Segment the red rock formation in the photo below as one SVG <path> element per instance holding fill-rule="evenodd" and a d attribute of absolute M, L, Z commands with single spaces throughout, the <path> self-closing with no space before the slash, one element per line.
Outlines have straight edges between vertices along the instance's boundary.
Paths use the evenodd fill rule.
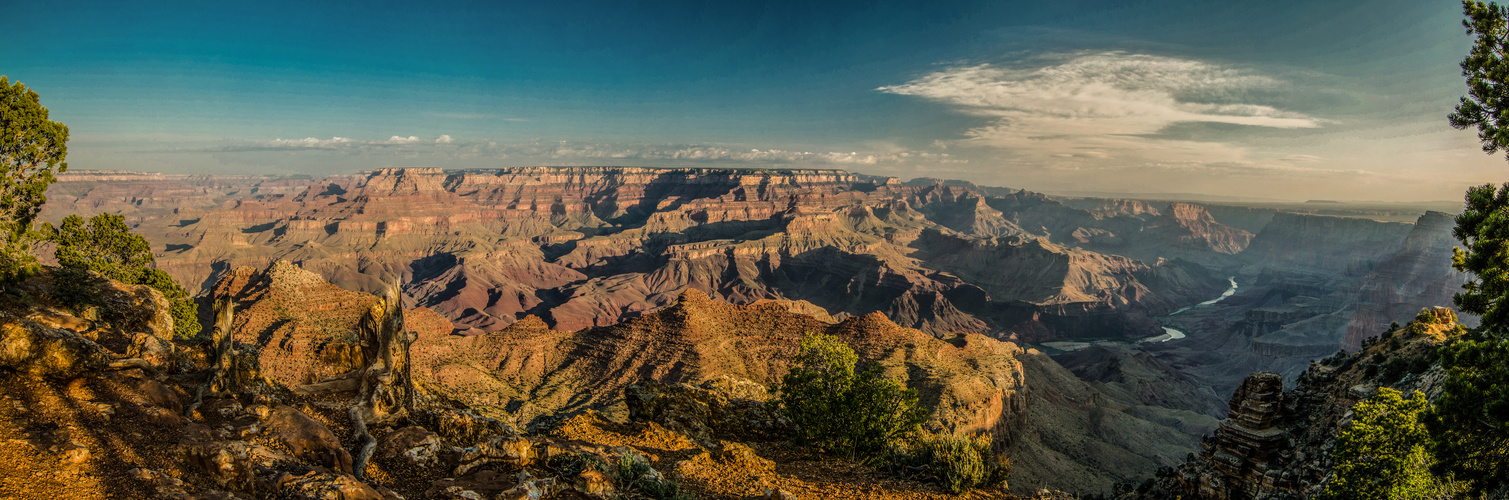
<path fill-rule="evenodd" d="M 608 325 L 669 305 L 683 290 L 698 289 L 729 301 L 804 300 L 838 316 L 884 311 L 894 320 L 935 334 L 962 331 L 999 335 L 1030 331 L 1037 337 L 1055 337 L 1080 319 L 1057 323 L 1039 318 L 1089 315 L 1116 331 L 1140 334 L 1150 327 L 1145 317 L 1208 295 L 1217 278 L 1141 282 L 1162 266 L 1050 244 L 1029 251 L 1049 261 L 1066 263 L 986 285 L 968 282 L 992 271 L 935 251 L 920 252 L 916 241 L 927 231 L 943 231 L 965 240 L 1026 236 L 1066 238 L 1079 227 L 1126 233 L 1137 219 L 1103 221 L 1030 192 L 997 192 L 955 181 L 893 182 L 832 170 L 661 169 L 602 167 L 535 167 L 492 170 L 380 169 L 363 175 L 315 180 L 149 176 L 139 180 L 102 181 L 88 177 L 58 183 L 44 219 L 58 219 L 67 212 L 120 211 L 150 240 L 163 244 L 157 262 L 191 288 L 208 288 L 220 274 L 240 266 L 264 267 L 278 260 L 293 261 L 347 289 L 377 291 L 384 276 L 401 276 L 406 296 L 467 328 L 492 331 L 532 314 L 561 329 Z M 1179 219 L 1217 235 L 1221 226 L 1197 215 Z M 1030 304 L 1053 303 L 1057 311 L 1034 311 Z M 1067 230 L 1055 217 L 1073 219 Z M 1222 248 L 1198 250 L 1215 256 Z"/>
<path fill-rule="evenodd" d="M 1178 241 L 1184 244 L 1197 247 L 1207 248 L 1215 252 L 1229 255 L 1238 253 L 1245 249 L 1254 235 L 1246 231 L 1219 224 L 1203 206 L 1186 203 L 1172 203 L 1164 215 L 1169 221 L 1172 227 L 1176 227 L 1182 232 L 1188 233 L 1178 237 Z"/>

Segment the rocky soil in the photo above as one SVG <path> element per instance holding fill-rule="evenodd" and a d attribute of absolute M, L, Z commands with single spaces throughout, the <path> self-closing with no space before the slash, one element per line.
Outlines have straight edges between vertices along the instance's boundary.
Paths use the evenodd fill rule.
<path fill-rule="evenodd" d="M 351 395 L 299 396 L 284 381 L 291 372 L 258 369 L 266 351 L 279 348 L 238 341 L 234 347 L 237 387 L 190 405 L 212 362 L 203 342 L 175 342 L 163 337 L 173 326 L 149 320 L 164 317 L 166 302 L 129 286 L 112 285 L 112 299 L 93 321 L 52 300 L 47 292 L 57 290 L 46 274 L 0 297 L 0 497 L 22 499 L 83 498 L 128 499 L 253 499 L 537 498 L 558 499 L 645 498 L 647 490 L 620 480 L 613 467 L 625 457 L 643 457 L 653 476 L 673 481 L 695 498 L 805 498 L 878 499 L 1013 498 L 1000 491 L 984 490 L 961 496 L 944 495 L 936 486 L 893 478 L 869 468 L 814 455 L 784 443 L 784 422 L 763 409 L 767 398 L 762 385 L 726 376 L 695 387 L 647 381 L 622 394 L 636 401 L 637 419 L 613 421 L 590 409 L 558 420 L 534 433 L 522 434 L 507 423 L 481 416 L 443 394 L 422 389 L 415 407 L 401 418 L 370 429 L 379 441 L 373 460 L 362 470 L 353 470 L 356 444 L 347 414 Z M 298 281 L 300 274 L 274 266 L 279 281 Z M 304 291 L 318 290 L 320 283 L 305 283 Z M 308 351 L 288 350 L 286 356 L 304 356 Z M 288 334 L 298 342 L 304 329 Z M 309 363 L 327 364 L 316 355 Z"/>

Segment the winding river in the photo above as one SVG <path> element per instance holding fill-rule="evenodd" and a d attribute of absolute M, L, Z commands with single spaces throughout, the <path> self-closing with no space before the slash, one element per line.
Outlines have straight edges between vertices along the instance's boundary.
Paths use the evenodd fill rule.
<path fill-rule="evenodd" d="M 1083 349 L 1095 343 L 1108 342 L 1135 343 L 1164 342 L 1187 337 L 1184 332 L 1170 327 L 1163 326 L 1164 334 L 1148 337 L 1134 341 L 1119 339 L 1073 340 L 1045 342 L 1039 343 L 1040 346 L 1059 351 L 1075 351 Z M 1192 309 L 1217 303 L 1235 294 L 1239 286 L 1233 277 L 1228 277 L 1229 288 L 1215 298 L 1176 310 L 1164 317 L 1176 316 Z"/>
<path fill-rule="evenodd" d="M 1212 299 L 1179 309 L 1166 316 L 1173 316 L 1181 314 L 1194 308 L 1214 304 L 1223 300 L 1233 295 L 1238 290 L 1238 285 L 1233 276 L 1228 278 L 1230 287 L 1220 295 Z M 1172 340 L 1186 337 L 1185 333 L 1176 329 L 1164 326 L 1165 334 L 1142 339 L 1140 342 L 1166 342 Z"/>

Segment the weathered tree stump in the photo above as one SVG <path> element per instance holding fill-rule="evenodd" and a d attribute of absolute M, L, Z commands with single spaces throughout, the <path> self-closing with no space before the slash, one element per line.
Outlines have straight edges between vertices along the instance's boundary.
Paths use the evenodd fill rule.
<path fill-rule="evenodd" d="M 232 347 L 233 343 L 231 329 L 233 318 L 234 301 L 227 295 L 217 300 L 214 305 L 215 322 L 211 332 L 211 340 L 214 351 L 214 360 L 209 378 L 197 388 L 194 401 L 185 408 L 185 415 L 189 415 L 201 405 L 206 394 L 227 394 L 235 390 L 240 385 L 234 366 Z"/>
<path fill-rule="evenodd" d="M 405 329 L 404 311 L 398 285 L 394 283 L 387 286 L 383 297 L 367 311 L 357 325 L 357 340 L 362 354 L 362 367 L 334 378 L 296 388 L 294 393 L 303 395 L 355 391 L 357 396 L 348 412 L 358 444 L 353 471 L 358 478 L 364 477 L 364 469 L 375 450 L 377 442 L 368 430 L 368 426 L 389 422 L 405 415 L 412 410 L 415 396 L 410 367 L 410 349 L 413 339 Z"/>

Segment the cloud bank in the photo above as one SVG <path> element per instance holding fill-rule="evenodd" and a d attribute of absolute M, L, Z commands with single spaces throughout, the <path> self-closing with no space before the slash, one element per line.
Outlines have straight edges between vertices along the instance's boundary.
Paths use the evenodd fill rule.
<path fill-rule="evenodd" d="M 1049 167 L 1067 168 L 1210 163 L 1241 163 L 1251 161 L 1244 147 L 1226 143 L 1159 138 L 1154 135 L 1175 124 L 1195 122 L 1287 129 L 1316 128 L 1325 123 L 1319 118 L 1246 101 L 1251 92 L 1281 88 L 1284 82 L 1248 71 L 1192 60 L 1117 52 L 1099 52 L 1056 57 L 1051 65 L 1025 69 L 988 64 L 951 67 L 902 84 L 877 88 L 881 92 L 918 97 L 947 105 L 960 112 L 987 118 L 988 124 L 965 131 L 965 138 L 948 145 L 994 148 L 1008 152 L 1017 161 Z"/>
<path fill-rule="evenodd" d="M 554 142 L 535 141 L 504 143 L 488 140 L 460 141 L 447 134 L 433 139 L 395 135 L 383 140 L 359 140 L 338 136 L 329 138 L 277 139 L 266 141 L 246 141 L 199 148 L 181 148 L 161 152 L 186 153 L 328 152 L 362 156 L 392 155 L 441 159 L 490 159 L 534 162 L 544 164 L 589 165 L 655 164 L 676 165 L 833 166 L 897 165 L 921 163 L 964 163 L 948 153 L 887 148 L 883 151 L 816 152 L 787 150 L 778 148 L 742 148 L 720 145 L 626 144 L 594 143 L 564 141 Z"/>

